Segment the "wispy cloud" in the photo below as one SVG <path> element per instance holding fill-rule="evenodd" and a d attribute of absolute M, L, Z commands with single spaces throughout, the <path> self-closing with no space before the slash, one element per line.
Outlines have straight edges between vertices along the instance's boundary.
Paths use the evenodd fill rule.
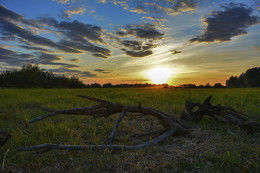
<path fill-rule="evenodd" d="M 63 68 L 58 68 L 56 69 L 49 69 L 52 71 L 59 74 L 63 74 L 71 76 L 87 77 L 95 77 L 96 75 L 88 71 L 72 70 L 73 69 Z"/>
<path fill-rule="evenodd" d="M 82 14 L 87 10 L 85 8 L 81 7 L 75 7 L 77 8 L 73 8 L 66 10 L 62 11 L 62 17 L 69 19 L 71 16 L 72 15 L 78 14 Z"/>
<path fill-rule="evenodd" d="M 112 73 L 113 71 L 114 70 L 102 69 L 95 69 L 93 70 L 100 73 L 109 74 L 107 73 Z"/>

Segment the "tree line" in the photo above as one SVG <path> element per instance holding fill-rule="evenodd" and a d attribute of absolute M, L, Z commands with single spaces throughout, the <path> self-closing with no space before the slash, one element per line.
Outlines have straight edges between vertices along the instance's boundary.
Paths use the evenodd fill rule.
<path fill-rule="evenodd" d="M 23 65 L 22 69 L 17 70 L 5 71 L 0 73 L 0 87 L 7 88 L 81 88 L 85 87 L 85 84 L 76 77 L 69 77 L 62 75 L 57 75 L 50 71 L 45 71 L 42 69 L 40 69 L 38 65 L 27 64 L 29 65 Z"/>
<path fill-rule="evenodd" d="M 159 84 L 161 85 L 153 84 L 118 84 L 114 85 L 110 83 L 107 83 L 102 85 L 97 83 L 89 84 L 85 84 L 76 77 L 68 77 L 64 75 L 57 75 L 50 71 L 45 71 L 37 65 L 28 64 L 23 66 L 21 70 L 15 70 L 0 72 L 0 87 L 5 88 L 129 88 L 148 87 L 152 87 L 175 88 L 221 88 L 225 87 L 221 83 L 217 83 L 211 86 L 210 84 L 196 86 L 195 84 L 184 84 L 177 86 L 170 86 L 167 84 Z M 239 77 L 235 76 L 231 76 L 226 82 L 226 87 L 260 87 L 260 67 L 257 67 L 249 69 L 244 73 L 242 73 Z"/>
<path fill-rule="evenodd" d="M 244 73 L 240 74 L 240 76 L 231 76 L 226 82 L 226 86 L 229 87 L 260 87 L 260 67 L 255 67 L 250 69 L 249 69 Z"/>

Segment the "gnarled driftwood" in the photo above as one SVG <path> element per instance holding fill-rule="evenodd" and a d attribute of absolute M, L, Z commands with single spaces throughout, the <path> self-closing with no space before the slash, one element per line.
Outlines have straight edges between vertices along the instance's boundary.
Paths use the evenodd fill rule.
<path fill-rule="evenodd" d="M 212 97 L 213 96 L 209 96 L 202 104 L 198 102 L 195 103 L 191 101 L 187 100 L 186 101 L 186 111 L 183 111 L 181 117 L 182 119 L 195 122 L 201 120 L 202 117 L 206 115 L 212 117 L 216 120 L 225 123 L 231 123 L 239 126 L 251 132 L 258 131 L 260 131 L 260 123 L 258 122 L 251 121 L 243 114 L 233 109 L 232 107 L 222 106 L 220 104 L 216 105 L 212 105 L 210 101 Z"/>
<path fill-rule="evenodd" d="M 31 151 L 36 150 L 40 153 L 55 149 L 62 150 L 73 150 L 96 149 L 103 149 L 126 150 L 136 150 L 158 143 L 172 135 L 176 132 L 184 130 L 190 128 L 176 119 L 174 116 L 169 114 L 149 107 L 145 107 L 140 105 L 137 106 L 133 105 L 122 105 L 118 103 L 114 103 L 104 100 L 88 96 L 77 95 L 80 97 L 95 101 L 101 104 L 89 107 L 85 107 L 70 109 L 64 109 L 60 110 L 52 109 L 40 106 L 38 107 L 51 113 L 49 113 L 35 118 L 28 122 L 33 123 L 46 118 L 56 115 L 61 114 L 80 115 L 84 115 L 96 117 L 107 117 L 113 114 L 120 113 L 118 118 L 116 121 L 113 129 L 107 144 L 101 145 L 71 145 L 49 144 L 44 144 L 33 146 L 28 147 L 18 148 L 19 151 Z M 113 144 L 118 128 L 122 119 L 126 116 L 141 116 L 144 115 L 150 115 L 156 117 L 159 121 L 162 126 L 166 129 L 163 133 L 153 139 L 137 145 L 132 146 L 124 145 L 117 145 Z M 130 112 L 132 114 L 126 114 Z"/>

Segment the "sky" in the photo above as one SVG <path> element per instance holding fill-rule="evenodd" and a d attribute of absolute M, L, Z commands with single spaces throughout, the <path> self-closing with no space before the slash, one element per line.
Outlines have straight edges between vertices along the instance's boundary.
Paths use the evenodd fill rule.
<path fill-rule="evenodd" d="M 0 0 L 0 71 L 18 69 L 27 64 L 37 64 L 43 69 L 70 76 L 76 76 L 86 84 L 95 83 L 103 84 L 108 83 L 116 84 L 129 83 L 154 83 L 149 76 L 154 69 L 163 69 L 172 72 L 166 82 L 171 85 L 190 84 L 200 85 L 220 83 L 224 84 L 230 76 L 237 76 L 248 69 L 260 66 L 260 0 L 128 0 L 17 0 Z M 161 77 L 166 76 L 161 71 L 154 71 Z"/>

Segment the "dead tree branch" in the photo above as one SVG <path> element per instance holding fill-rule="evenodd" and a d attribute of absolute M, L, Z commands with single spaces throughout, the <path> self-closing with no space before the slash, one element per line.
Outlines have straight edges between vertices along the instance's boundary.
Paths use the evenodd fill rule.
<path fill-rule="evenodd" d="M 29 151 L 38 150 L 38 153 L 46 152 L 54 149 L 63 150 L 75 150 L 98 149 L 102 149 L 127 150 L 136 150 L 152 145 L 156 144 L 167 138 L 172 135 L 177 131 L 183 131 L 190 128 L 190 127 L 184 124 L 177 120 L 174 116 L 164 112 L 151 108 L 142 106 L 139 104 L 138 106 L 132 105 L 122 105 L 118 103 L 114 103 L 104 100 L 93 97 L 78 95 L 80 97 L 95 101 L 101 104 L 89 107 L 83 107 L 71 109 L 59 109 L 61 110 L 47 108 L 40 106 L 38 107 L 49 112 L 49 113 L 36 117 L 28 122 L 33 123 L 46 118 L 60 114 L 79 115 L 83 115 L 97 117 L 107 117 L 117 113 L 121 113 L 116 121 L 108 142 L 108 145 L 70 145 L 48 144 L 44 144 L 22 148 L 18 148 L 19 151 Z M 132 146 L 124 145 L 117 145 L 113 144 L 119 126 L 124 116 L 134 116 L 132 117 L 140 116 L 144 115 L 150 115 L 158 119 L 160 123 L 165 129 L 161 135 L 156 137 L 153 139 L 143 143 L 136 145 Z"/>
<path fill-rule="evenodd" d="M 212 96 L 209 96 L 202 104 L 198 102 L 195 103 L 191 101 L 187 100 L 186 101 L 186 111 L 183 111 L 181 117 L 182 119 L 195 122 L 201 120 L 203 116 L 207 115 L 212 117 L 216 120 L 225 123 L 231 123 L 239 126 L 242 127 L 251 132 L 254 131 L 260 131 L 260 123 L 258 122 L 249 121 L 249 119 L 243 114 L 233 109 L 232 107 L 222 106 L 220 104 L 216 105 L 212 105 L 210 101 L 211 101 Z M 199 108 L 197 110 L 193 110 L 197 108 L 195 107 Z"/>

